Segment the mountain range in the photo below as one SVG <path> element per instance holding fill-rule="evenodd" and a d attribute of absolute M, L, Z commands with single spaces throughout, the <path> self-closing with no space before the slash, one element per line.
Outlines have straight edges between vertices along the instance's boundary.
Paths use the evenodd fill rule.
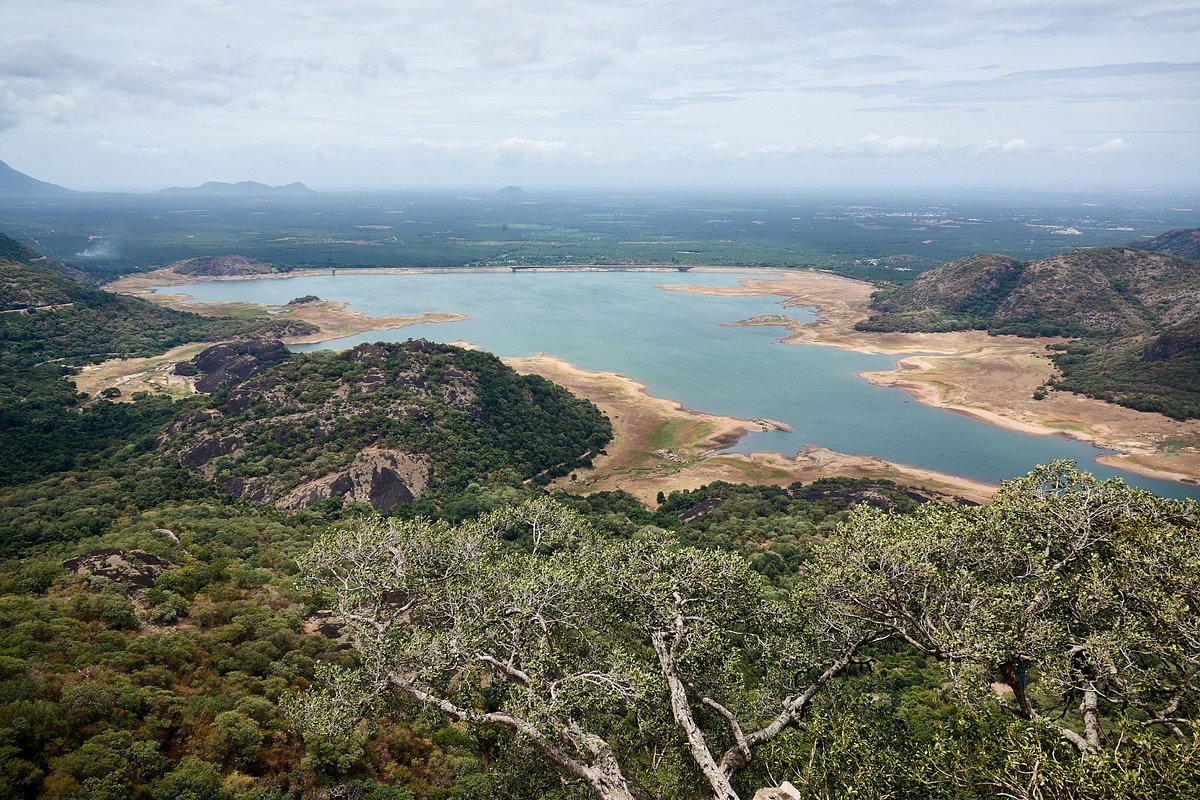
<path fill-rule="evenodd" d="M 251 197 L 269 195 L 305 196 L 316 193 L 300 181 L 280 186 L 272 186 L 254 181 L 244 181 L 233 183 L 214 181 L 209 181 L 195 187 L 171 187 L 161 190 L 158 194 L 221 196 L 247 196 Z"/>

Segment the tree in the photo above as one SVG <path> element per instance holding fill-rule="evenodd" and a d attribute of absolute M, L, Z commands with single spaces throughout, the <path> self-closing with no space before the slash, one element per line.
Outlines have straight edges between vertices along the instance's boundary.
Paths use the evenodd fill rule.
<path fill-rule="evenodd" d="M 894 633 L 919 651 L 946 663 L 967 697 L 995 697 L 1004 709 L 1022 719 L 1053 726 L 1085 757 L 1118 746 L 1121 737 L 1106 737 L 1107 722 L 1123 716 L 1143 728 L 1162 730 L 1183 743 L 1192 740 L 1200 696 L 1200 520 L 1196 504 L 1164 499 L 1114 480 L 1100 482 L 1066 462 L 1057 462 L 1004 485 L 990 505 L 974 508 L 929 504 L 910 516 L 859 507 L 818 554 L 810 578 L 815 590 L 862 623 Z"/>
<path fill-rule="evenodd" d="M 770 585 L 737 554 L 681 547 L 660 530 L 650 529 L 625 542 L 604 538 L 573 513 L 544 498 L 494 512 L 456 527 L 425 521 L 366 520 L 329 532 L 300 563 L 314 590 L 329 593 L 364 663 L 358 672 L 325 675 L 329 691 L 294 700 L 291 711 L 302 732 L 349 731 L 361 709 L 392 687 L 456 720 L 507 726 L 538 747 L 561 771 L 587 782 L 600 798 L 631 798 L 633 790 L 619 742 L 640 730 L 678 728 L 687 754 L 716 798 L 737 800 L 731 778 L 751 762 L 754 749 L 800 723 L 823 686 L 851 666 L 860 650 L 887 633 L 830 615 L 840 609 L 805 591 L 781 601 Z M 744 677 L 764 662 L 771 667 L 752 690 Z"/>
<path fill-rule="evenodd" d="M 362 670 L 340 681 L 328 706 L 311 697 L 291 707 L 303 730 L 318 730 L 348 708 L 368 706 L 373 698 L 392 687 L 456 720 L 509 727 L 541 750 L 562 771 L 589 784 L 598 797 L 629 800 L 634 796 L 609 739 L 626 712 L 647 709 L 648 675 L 632 654 L 602 638 L 609 625 L 603 605 L 592 602 L 581 588 L 593 582 L 580 568 L 579 552 L 587 548 L 590 532 L 575 516 L 547 500 L 502 510 L 456 527 L 426 521 L 366 520 L 328 533 L 300 563 L 317 590 L 334 591 L 335 606 L 362 658 Z M 524 547 L 506 547 L 508 539 L 524 537 Z"/>

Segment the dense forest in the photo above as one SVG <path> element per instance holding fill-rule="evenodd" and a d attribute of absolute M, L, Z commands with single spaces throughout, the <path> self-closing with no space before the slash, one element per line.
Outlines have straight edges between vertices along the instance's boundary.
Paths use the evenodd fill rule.
<path fill-rule="evenodd" d="M 612 430 L 598 410 L 544 381 L 518 376 L 490 355 L 421 341 L 291 357 L 270 339 L 287 333 L 268 323 L 181 315 L 91 289 L 22 261 L 7 265 L 20 297 L 74 306 L 0 315 L 0 450 L 6 462 L 0 507 L 0 798 L 193 800 L 744 797 L 787 780 L 799 798 L 1176 798 L 1200 794 L 1200 748 L 1193 723 L 1200 710 L 1200 522 L 1195 504 L 1169 501 L 1055 464 L 1009 484 L 991 505 L 945 504 L 887 482 L 840 479 L 781 487 L 716 484 L 664 495 L 654 509 L 619 491 L 581 497 L 543 489 L 544 479 L 568 472 L 606 445 Z M 210 388 L 192 397 L 83 398 L 68 380 L 71 369 L 118 354 L 149 355 L 185 341 L 225 341 L 178 369 Z M 396 471 L 410 479 L 427 466 L 425 487 L 384 505 L 354 491 L 356 476 Z M 205 441 L 238 443 L 205 461 Z M 279 503 L 314 482 L 329 491 Z M 393 454 L 355 472 L 362 453 Z"/>

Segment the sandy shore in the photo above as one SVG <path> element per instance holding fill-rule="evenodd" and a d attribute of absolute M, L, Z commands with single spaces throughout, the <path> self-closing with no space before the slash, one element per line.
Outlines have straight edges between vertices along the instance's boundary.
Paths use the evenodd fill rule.
<path fill-rule="evenodd" d="M 504 360 L 520 373 L 540 375 L 595 403 L 613 422 L 614 438 L 592 468 L 556 482 L 555 487 L 579 493 L 624 489 L 652 508 L 658 493 L 698 487 L 715 481 L 781 485 L 833 476 L 883 478 L 919 488 L 935 496 L 957 496 L 981 502 L 990 497 L 997 487 L 927 470 L 890 463 L 876 458 L 843 454 L 811 445 L 791 457 L 773 453 L 715 454 L 751 430 L 764 430 L 774 423 L 769 420 L 749 420 L 707 414 L 688 409 L 675 402 L 648 395 L 643 385 L 621 374 L 588 372 L 557 358 L 541 356 Z"/>

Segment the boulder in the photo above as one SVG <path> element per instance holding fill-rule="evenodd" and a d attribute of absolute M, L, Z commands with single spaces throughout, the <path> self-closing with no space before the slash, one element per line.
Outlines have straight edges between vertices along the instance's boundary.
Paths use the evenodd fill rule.
<path fill-rule="evenodd" d="M 369 449 L 360 453 L 347 469 L 326 475 L 296 487 L 275 502 L 276 507 L 283 509 L 301 508 L 323 499 L 342 497 L 345 501 L 365 503 L 380 511 L 410 503 L 426 489 L 432 476 L 431 464 L 427 459 L 397 450 Z"/>

